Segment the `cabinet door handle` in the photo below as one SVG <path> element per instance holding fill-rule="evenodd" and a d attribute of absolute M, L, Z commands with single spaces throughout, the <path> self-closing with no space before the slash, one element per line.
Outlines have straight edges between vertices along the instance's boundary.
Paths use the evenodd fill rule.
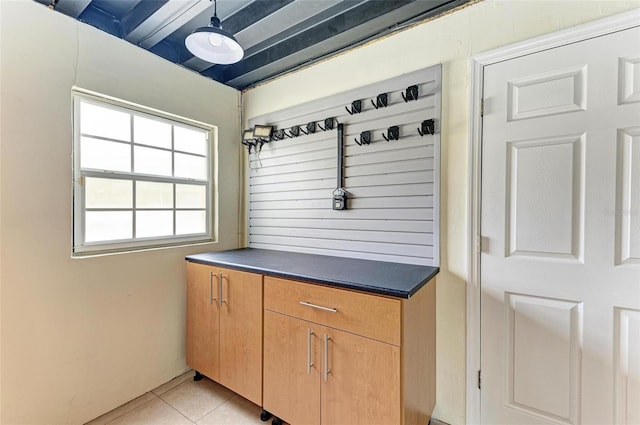
<path fill-rule="evenodd" d="M 311 357 L 311 338 L 314 333 L 311 329 L 308 329 L 308 344 L 307 349 L 308 347 L 307 364 L 307 371 L 309 375 L 311 372 L 311 368 L 313 365 Z"/>
<path fill-rule="evenodd" d="M 303 301 L 299 301 L 299 304 L 313 308 L 318 309 L 325 311 L 334 312 L 332 313 L 337 313 L 337 309 L 328 307 L 321 306 L 307 302 Z"/>
<path fill-rule="evenodd" d="M 328 376 L 331 371 L 329 367 L 328 350 L 328 343 L 331 338 L 326 333 L 324 336 L 324 361 L 325 365 L 324 376 L 324 380 L 326 381 L 328 380 Z"/>
<path fill-rule="evenodd" d="M 217 274 L 215 274 L 212 272 L 210 272 L 210 304 L 213 304 L 214 300 L 218 300 L 217 299 L 216 297 L 213 297 L 213 287 L 212 289 L 213 281 L 212 283 L 214 275 L 215 276 L 219 286 L 219 282 Z"/>
<path fill-rule="evenodd" d="M 224 300 L 223 297 L 223 279 L 227 278 L 228 281 L 228 277 L 223 276 L 222 272 L 220 272 L 219 283 L 220 281 L 219 288 L 219 297 L 220 301 L 219 302 L 221 308 L 222 304 L 222 303 L 226 303 L 228 306 L 227 300 Z"/>

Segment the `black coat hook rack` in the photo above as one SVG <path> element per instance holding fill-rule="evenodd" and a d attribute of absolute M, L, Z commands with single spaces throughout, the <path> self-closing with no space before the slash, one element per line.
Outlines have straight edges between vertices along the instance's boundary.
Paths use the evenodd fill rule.
<path fill-rule="evenodd" d="M 418 99 L 419 94 L 419 90 L 417 85 L 412 85 L 408 87 L 407 87 L 404 93 L 402 93 L 402 96 L 405 102 L 413 101 Z"/>
<path fill-rule="evenodd" d="M 383 137 L 387 142 L 391 140 L 398 140 L 399 138 L 399 127 L 397 126 L 392 126 L 388 128 L 387 133 L 383 133 Z"/>
<path fill-rule="evenodd" d="M 426 120 L 422 121 L 421 125 L 417 130 L 421 137 L 425 136 L 426 135 L 431 135 L 435 134 L 435 121 L 432 119 L 428 119 L 430 120 Z"/>
<path fill-rule="evenodd" d="M 356 143 L 360 146 L 365 145 L 363 144 L 369 145 L 371 142 L 371 132 L 369 131 L 364 131 L 360 133 L 359 141 L 357 137 L 354 139 Z"/>
<path fill-rule="evenodd" d="M 349 110 L 349 107 L 345 106 L 345 108 L 350 115 L 353 115 L 362 112 L 362 101 L 360 100 L 355 100 L 351 103 L 351 107 Z"/>
<path fill-rule="evenodd" d="M 372 99 L 371 102 L 375 109 L 383 108 L 388 106 L 388 94 L 386 93 L 382 93 L 377 95 L 375 103 Z"/>

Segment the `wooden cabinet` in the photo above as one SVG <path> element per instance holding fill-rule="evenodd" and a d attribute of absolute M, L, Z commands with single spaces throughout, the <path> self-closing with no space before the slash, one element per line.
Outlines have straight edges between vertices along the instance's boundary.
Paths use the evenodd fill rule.
<path fill-rule="evenodd" d="M 257 404 L 262 405 L 262 340 L 263 295 L 261 275 L 188 262 L 187 267 L 187 365 Z"/>
<path fill-rule="evenodd" d="M 322 335 L 321 327 L 312 323 L 271 311 L 265 310 L 264 317 L 264 359 L 265 363 L 264 374 L 264 390 L 263 401 L 265 409 L 281 417 L 291 424 L 302 425 L 320 424 L 320 370 L 322 366 L 320 345 L 319 341 Z"/>
<path fill-rule="evenodd" d="M 217 274 L 217 269 L 199 264 L 188 262 L 187 268 L 187 365 L 214 380 L 219 380 L 219 317 L 220 310 L 217 300 L 218 288 L 214 284 L 214 273 Z"/>
<path fill-rule="evenodd" d="M 409 300 L 403 300 L 265 276 L 264 285 L 264 408 L 284 420 L 295 425 L 376 424 L 428 424 L 435 403 L 435 279 L 426 285 Z"/>

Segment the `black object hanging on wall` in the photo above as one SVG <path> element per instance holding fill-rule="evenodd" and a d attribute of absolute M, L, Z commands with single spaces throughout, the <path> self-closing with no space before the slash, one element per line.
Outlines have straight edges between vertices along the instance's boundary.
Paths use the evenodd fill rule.
<path fill-rule="evenodd" d="M 368 145 L 371 143 L 371 132 L 369 131 L 364 131 L 360 133 L 360 136 L 359 141 L 356 137 L 355 142 L 360 146 L 361 146 L 365 144 Z"/>
<path fill-rule="evenodd" d="M 362 101 L 360 100 L 354 100 L 351 104 L 351 108 L 345 106 L 346 111 L 351 115 L 353 115 L 362 112 Z"/>
<path fill-rule="evenodd" d="M 430 120 L 426 120 L 422 121 L 421 125 L 422 126 L 417 129 L 421 137 L 425 136 L 426 135 L 434 135 L 435 133 L 435 121 L 432 119 L 428 119 Z"/>
<path fill-rule="evenodd" d="M 344 124 L 338 124 L 337 129 L 337 187 L 333 193 L 333 203 L 332 208 L 335 210 L 347 210 L 347 193 L 343 186 L 344 177 L 343 172 L 344 166 L 343 162 L 344 156 Z"/>
<path fill-rule="evenodd" d="M 419 94 L 419 90 L 417 85 L 412 85 L 408 87 L 407 87 L 404 93 L 402 93 L 402 96 L 405 102 L 413 101 L 418 99 Z"/>
<path fill-rule="evenodd" d="M 392 126 L 388 128 L 387 133 L 383 133 L 383 137 L 387 142 L 391 140 L 398 140 L 399 138 L 399 126 Z"/>

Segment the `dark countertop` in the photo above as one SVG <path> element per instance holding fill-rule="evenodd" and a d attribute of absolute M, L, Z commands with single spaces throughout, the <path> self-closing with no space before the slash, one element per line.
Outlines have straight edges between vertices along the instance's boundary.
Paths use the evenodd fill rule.
<path fill-rule="evenodd" d="M 258 273 L 270 276 L 287 278 L 368 292 L 401 298 L 409 298 L 434 277 L 439 271 L 438 267 L 412 265 L 397 263 L 308 254 L 249 248 L 190 255 L 185 260 L 197 263 L 221 266 L 238 270 Z"/>

